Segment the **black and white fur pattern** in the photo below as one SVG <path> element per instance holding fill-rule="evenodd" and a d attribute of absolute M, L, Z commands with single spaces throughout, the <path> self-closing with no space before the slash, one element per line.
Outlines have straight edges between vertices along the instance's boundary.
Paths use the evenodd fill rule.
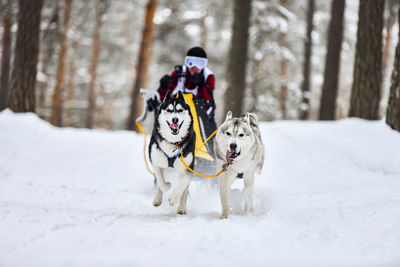
<path fill-rule="evenodd" d="M 219 127 L 218 132 L 214 141 L 214 146 L 217 158 L 218 166 L 221 166 L 224 162 L 230 165 L 227 170 L 219 176 L 219 189 L 222 208 L 222 213 L 221 218 L 227 218 L 230 213 L 230 188 L 238 174 L 243 173 L 244 189 L 246 196 L 245 211 L 253 212 L 253 197 L 254 173 L 260 174 L 264 161 L 264 146 L 261 139 L 258 120 L 256 115 L 252 113 L 248 113 L 244 116 L 240 118 L 232 118 L 232 113 L 229 111 L 223 124 Z"/>
<path fill-rule="evenodd" d="M 165 181 L 164 176 L 165 169 L 172 167 L 180 173 L 180 179 L 178 184 L 169 197 L 169 204 L 174 207 L 179 201 L 179 205 L 177 211 L 178 214 L 186 214 L 186 206 L 188 187 L 192 177 L 190 172 L 188 171 L 179 158 L 181 153 L 186 164 L 193 169 L 195 160 L 194 155 L 196 136 L 193 129 L 193 119 L 189 107 L 186 103 L 182 94 L 178 93 L 178 97 L 172 96 L 168 92 L 156 116 L 152 134 L 149 146 L 149 156 L 154 172 L 156 180 L 156 194 L 153 201 L 153 205 L 157 207 L 161 205 L 163 197 L 163 192 L 169 191 L 171 187 L 171 183 Z"/>

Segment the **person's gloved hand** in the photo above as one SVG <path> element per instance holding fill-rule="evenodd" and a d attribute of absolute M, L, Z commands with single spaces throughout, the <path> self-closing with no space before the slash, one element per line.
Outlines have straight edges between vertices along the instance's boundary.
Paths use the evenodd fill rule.
<path fill-rule="evenodd" d="M 202 87 L 204 84 L 204 76 L 200 73 L 195 73 L 192 77 L 192 79 L 193 83 L 199 86 L 200 87 Z"/>
<path fill-rule="evenodd" d="M 151 98 L 150 97 L 147 101 L 147 108 L 149 112 L 150 110 L 150 112 L 154 110 L 158 107 L 159 103 L 158 99 L 155 97 Z"/>
<path fill-rule="evenodd" d="M 173 81 L 173 77 L 172 77 L 168 75 L 164 75 L 160 80 L 160 88 L 164 89 Z"/>

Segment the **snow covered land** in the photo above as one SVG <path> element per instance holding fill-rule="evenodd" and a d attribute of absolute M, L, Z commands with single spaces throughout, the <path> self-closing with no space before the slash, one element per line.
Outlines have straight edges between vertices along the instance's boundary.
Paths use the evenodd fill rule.
<path fill-rule="evenodd" d="M 153 179 L 145 168 L 142 154 L 143 136 L 127 131 L 110 132 L 102 130 L 58 129 L 41 120 L 33 114 L 15 114 L 7 110 L 0 113 L 0 266 L 136 266 L 367 266 L 400 266 L 400 134 L 392 130 L 383 123 L 351 119 L 333 122 L 283 122 L 263 123 L 261 128 L 266 150 L 266 160 L 262 174 L 255 181 L 255 213 L 243 214 L 240 204 L 241 181 L 234 185 L 234 214 L 227 220 L 219 220 L 220 206 L 217 188 L 211 179 L 194 180 L 191 184 L 187 216 L 175 215 L 176 208 L 169 207 L 166 200 L 160 208 L 152 207 L 153 191 Z"/>

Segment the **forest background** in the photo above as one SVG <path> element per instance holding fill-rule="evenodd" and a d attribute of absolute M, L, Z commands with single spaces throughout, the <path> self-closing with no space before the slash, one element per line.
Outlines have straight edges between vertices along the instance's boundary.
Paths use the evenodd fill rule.
<path fill-rule="evenodd" d="M 161 77 L 172 72 L 174 65 L 183 64 L 185 53 L 190 47 L 200 45 L 207 51 L 210 68 L 216 76 L 216 87 L 214 94 L 217 106 L 217 122 L 221 120 L 228 109 L 238 115 L 247 111 L 255 112 L 262 121 L 308 119 L 334 120 L 350 116 L 368 119 L 385 119 L 392 128 L 400 129 L 400 91 L 398 77 L 399 65 L 398 28 L 399 0 L 328 1 L 306 0 L 299 1 L 283 0 L 212 1 L 100 0 L 85 1 L 79 0 L 1 0 L 1 67 L 0 110 L 8 107 L 17 112 L 32 111 L 57 126 L 115 129 L 133 128 L 133 121 L 141 112 L 142 104 L 138 92 L 140 88 L 157 89 Z"/>

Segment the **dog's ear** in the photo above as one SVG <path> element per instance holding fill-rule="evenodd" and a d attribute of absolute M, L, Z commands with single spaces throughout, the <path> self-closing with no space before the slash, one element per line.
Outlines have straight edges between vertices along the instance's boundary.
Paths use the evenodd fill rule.
<path fill-rule="evenodd" d="M 245 122 L 249 124 L 250 126 L 250 122 L 249 113 L 247 112 L 244 116 L 244 118 Z"/>
<path fill-rule="evenodd" d="M 251 135 L 254 143 L 255 139 L 255 138 L 253 130 L 253 126 L 258 126 L 258 121 L 256 115 L 254 113 L 250 113 L 248 111 L 244 117 L 245 122 L 247 123 L 252 133 L 253 134 Z M 255 119 L 255 123 L 254 121 Z"/>
<path fill-rule="evenodd" d="M 254 113 L 248 113 L 245 115 L 248 115 L 250 125 L 254 125 L 258 127 L 259 126 L 259 122 L 256 114 Z"/>
<path fill-rule="evenodd" d="M 168 91 L 164 99 L 164 101 L 168 100 L 171 98 L 171 94 L 170 91 Z"/>
<path fill-rule="evenodd" d="M 185 100 L 183 95 L 181 91 L 178 92 L 178 97 L 176 98 L 183 100 Z"/>
<path fill-rule="evenodd" d="M 232 119 L 232 112 L 230 111 L 229 110 L 226 116 L 225 121 Z"/>

